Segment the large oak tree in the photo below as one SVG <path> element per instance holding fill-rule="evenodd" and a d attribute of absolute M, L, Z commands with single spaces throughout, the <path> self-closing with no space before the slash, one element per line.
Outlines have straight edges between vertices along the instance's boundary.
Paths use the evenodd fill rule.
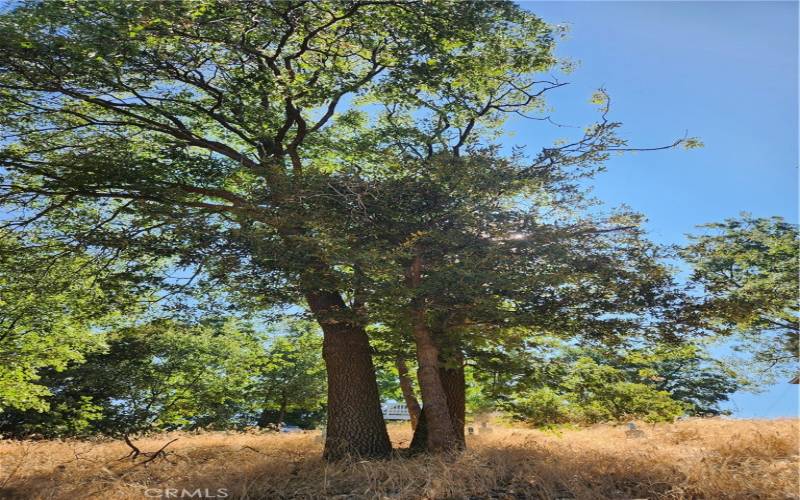
<path fill-rule="evenodd" d="M 331 198 L 350 196 L 341 178 L 383 175 L 382 157 L 428 159 L 441 152 L 457 156 L 510 113 L 525 113 L 540 107 L 543 93 L 562 84 L 536 75 L 553 67 L 553 32 L 543 21 L 508 2 L 448 2 L 298 1 L 294 2 L 218 1 L 132 2 L 23 1 L 0 18 L 1 197 L 18 225 L 47 221 L 50 229 L 89 248 L 117 252 L 124 250 L 169 257 L 225 284 L 236 284 L 260 304 L 304 301 L 323 329 L 330 406 L 325 456 L 335 459 L 350 454 L 384 457 L 391 449 L 381 415 L 369 344 L 357 306 L 346 301 L 354 274 L 344 265 L 353 249 L 326 212 Z M 579 150 L 570 145 L 544 151 L 537 161 L 543 167 Z M 586 133 L 590 143 L 610 130 L 600 127 Z"/>

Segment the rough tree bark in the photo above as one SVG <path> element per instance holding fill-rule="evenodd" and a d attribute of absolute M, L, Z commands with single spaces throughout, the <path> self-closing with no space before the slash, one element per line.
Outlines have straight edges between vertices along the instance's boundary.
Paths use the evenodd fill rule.
<path fill-rule="evenodd" d="M 451 368 L 440 368 L 440 377 L 446 396 L 452 425 L 462 448 L 465 446 L 465 408 L 466 404 L 465 383 L 465 377 L 463 363 L 463 357 L 459 355 L 452 360 L 457 363 L 457 367 Z"/>
<path fill-rule="evenodd" d="M 457 368 L 451 369 L 439 368 L 440 375 L 447 400 L 448 408 L 453 427 L 461 447 L 465 447 L 464 424 L 465 426 L 465 385 L 464 372 L 463 365 Z M 409 448 L 414 452 L 425 452 L 428 430 L 425 407 L 423 406 L 419 419 L 419 424 L 416 428 Z"/>
<path fill-rule="evenodd" d="M 392 449 L 380 407 L 380 400 L 368 337 L 363 327 L 356 321 L 346 320 L 349 310 L 338 292 L 306 292 L 306 299 L 312 312 L 323 330 L 323 355 L 328 375 L 328 420 L 323 457 L 328 460 L 339 460 L 350 456 L 380 458 L 389 456 Z"/>
<path fill-rule="evenodd" d="M 395 365 L 398 371 L 399 384 L 409 413 L 412 429 L 416 430 L 420 417 L 421 409 L 418 401 L 414 393 L 413 384 L 408 372 L 404 357 L 398 356 L 395 360 Z"/>
<path fill-rule="evenodd" d="M 426 435 L 426 449 L 430 452 L 446 452 L 459 448 L 459 442 L 451 421 L 447 400 L 439 373 L 439 350 L 434 341 L 432 333 L 427 323 L 426 312 L 423 298 L 416 297 L 411 306 L 411 315 L 413 335 L 415 341 L 418 364 L 418 379 L 422 396 L 425 420 L 428 431 Z M 409 269 L 409 278 L 412 288 L 418 288 L 421 282 L 422 260 L 420 256 L 416 254 Z"/>

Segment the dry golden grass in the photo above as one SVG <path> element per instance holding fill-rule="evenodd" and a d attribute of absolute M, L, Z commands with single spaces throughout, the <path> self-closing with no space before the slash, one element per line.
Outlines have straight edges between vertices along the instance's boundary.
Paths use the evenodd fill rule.
<path fill-rule="evenodd" d="M 638 498 L 779 499 L 798 498 L 798 443 L 800 431 L 799 420 L 758 421 L 709 419 L 641 427 L 647 435 L 639 438 L 627 438 L 624 427 L 598 426 L 555 434 L 520 428 L 495 427 L 492 432 L 469 437 L 469 451 L 454 457 L 423 457 L 327 464 L 321 460 L 318 433 L 277 435 L 236 433 L 165 434 L 135 441 L 143 451 L 155 451 L 170 439 L 179 438 L 166 449 L 172 453 L 147 463 L 120 459 L 130 451 L 122 442 L 49 441 L 0 441 L 0 495 L 4 498 L 46 499 L 113 498 L 198 498 L 199 494 L 221 498 L 218 488 L 227 489 L 227 498 L 266 499 L 293 498 L 390 498 L 394 499 L 455 498 L 629 499 Z M 411 434 L 406 425 L 390 425 L 390 432 L 397 447 L 407 446 Z"/>

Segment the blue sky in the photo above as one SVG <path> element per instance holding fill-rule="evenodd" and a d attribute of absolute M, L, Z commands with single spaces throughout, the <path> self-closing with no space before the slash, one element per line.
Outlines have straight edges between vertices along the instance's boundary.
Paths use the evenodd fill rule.
<path fill-rule="evenodd" d="M 595 88 L 604 87 L 612 97 L 612 119 L 625 123 L 621 133 L 636 147 L 665 145 L 687 133 L 704 141 L 704 149 L 640 153 L 614 158 L 594 183 L 594 195 L 612 207 L 625 204 L 647 216 L 651 238 L 662 243 L 682 243 L 696 225 L 736 216 L 744 210 L 756 216 L 780 215 L 795 223 L 798 216 L 798 2 L 541 2 L 520 2 L 550 23 L 570 25 L 568 37 L 560 43 L 556 53 L 579 63 L 572 74 L 558 77 L 571 84 L 550 94 L 554 120 L 565 124 L 585 125 L 595 117 L 589 99 Z M 734 394 L 730 407 L 739 417 L 772 417 L 798 414 L 798 386 L 781 383 L 759 394 Z M 519 119 L 511 123 L 509 143 L 540 146 L 576 131 Z"/>

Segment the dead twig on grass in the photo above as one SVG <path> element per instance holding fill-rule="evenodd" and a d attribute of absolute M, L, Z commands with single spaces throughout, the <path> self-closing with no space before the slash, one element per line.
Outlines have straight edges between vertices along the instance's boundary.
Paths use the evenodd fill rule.
<path fill-rule="evenodd" d="M 145 465 L 160 457 L 164 458 L 168 455 L 165 450 L 168 446 L 178 440 L 179 438 L 172 439 L 166 443 L 158 450 L 154 452 L 144 452 L 132 442 L 127 434 L 123 436 L 125 442 L 131 449 L 130 453 L 118 460 L 121 461 L 129 458 L 134 462 L 138 456 L 148 457 L 148 458 L 136 465 Z"/>
<path fill-rule="evenodd" d="M 175 438 L 165 444 L 157 451 L 153 453 L 144 453 L 145 456 L 149 456 L 149 458 L 141 463 L 143 465 L 153 461 L 157 458 L 162 457 L 166 457 L 167 453 L 164 451 L 166 447 L 178 440 L 178 438 Z"/>

